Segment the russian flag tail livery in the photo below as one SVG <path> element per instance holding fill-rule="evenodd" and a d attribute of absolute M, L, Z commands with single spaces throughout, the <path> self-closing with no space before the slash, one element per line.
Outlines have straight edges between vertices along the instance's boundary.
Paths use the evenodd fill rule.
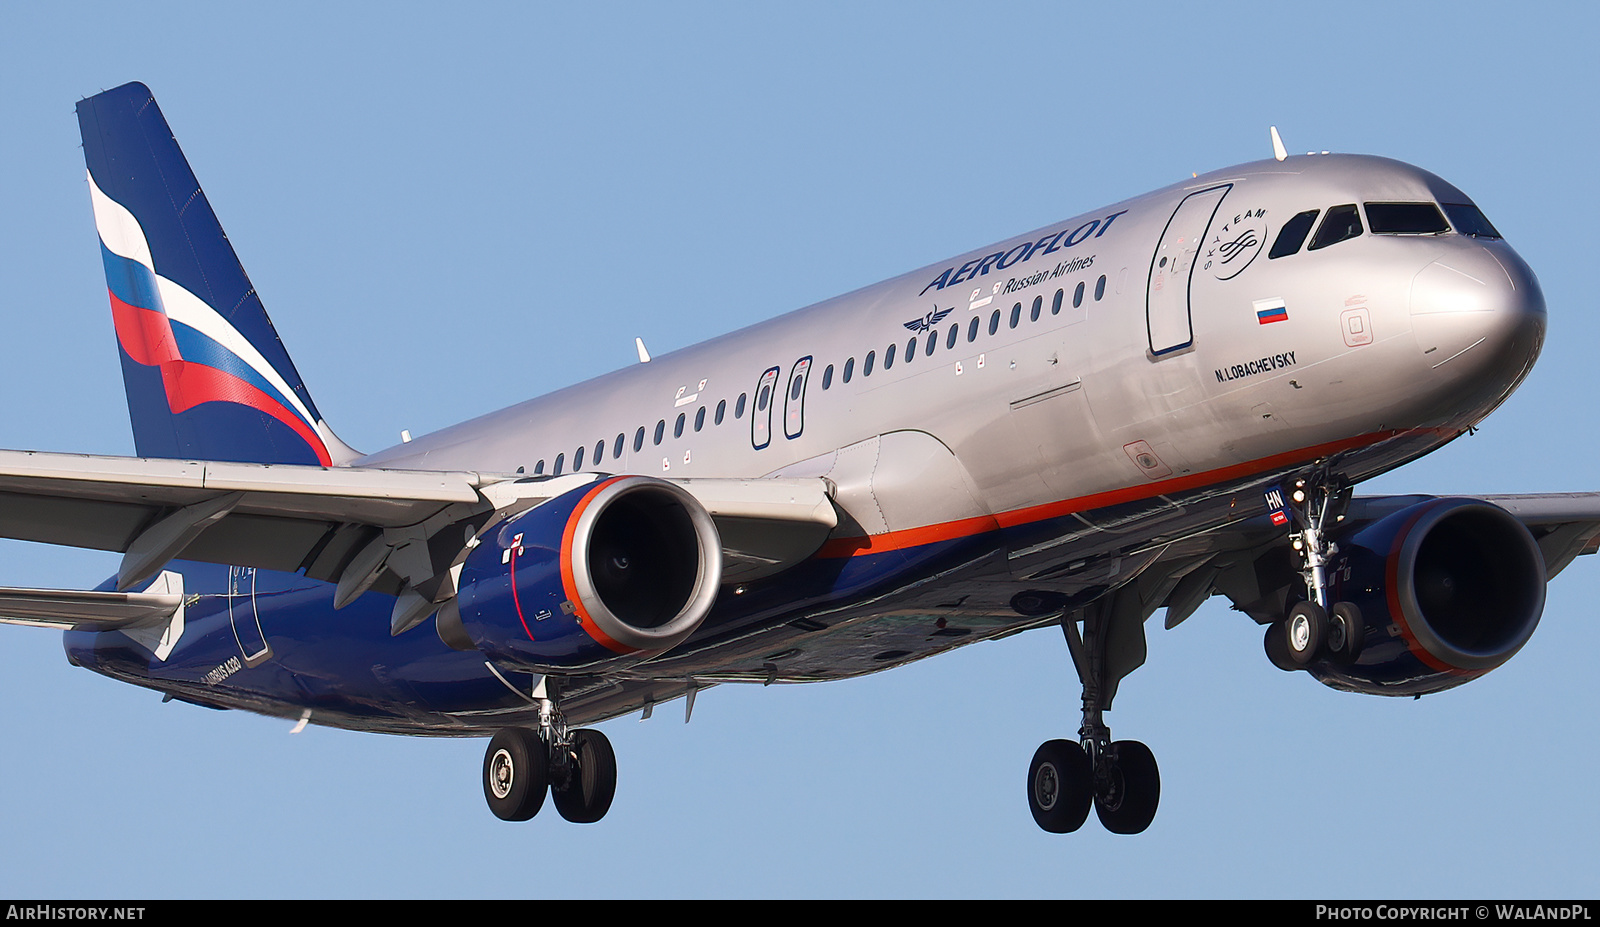
<path fill-rule="evenodd" d="M 78 102 L 77 110 L 137 453 L 145 457 L 335 466 L 358 457 L 324 423 L 147 86 L 132 82 Z"/>

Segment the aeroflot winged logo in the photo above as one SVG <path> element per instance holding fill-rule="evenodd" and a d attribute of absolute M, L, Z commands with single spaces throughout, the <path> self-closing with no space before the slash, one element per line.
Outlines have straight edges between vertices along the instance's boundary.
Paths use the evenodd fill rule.
<path fill-rule="evenodd" d="M 919 333 L 929 330 L 933 326 L 937 325 L 953 311 L 954 307 L 942 310 L 934 309 L 929 311 L 923 318 L 909 321 L 903 323 L 904 327 L 912 332 Z"/>
<path fill-rule="evenodd" d="M 89 182 L 97 229 L 100 236 L 116 335 L 124 353 L 138 364 L 159 369 L 168 406 L 175 415 L 209 402 L 235 403 L 268 415 L 294 430 L 324 466 L 331 465 L 331 457 L 311 414 L 274 367 L 216 309 L 180 285 L 156 273 L 145 233 L 131 212 L 104 194 L 89 174 Z"/>
<path fill-rule="evenodd" d="M 1100 218 L 1091 219 L 1072 229 L 1065 228 L 1045 235 L 1037 240 L 1025 241 L 1007 250 L 972 259 L 959 267 L 948 267 L 921 291 L 923 295 L 930 289 L 941 289 L 986 275 L 991 270 L 1005 270 L 1039 255 L 1046 255 L 1069 248 L 1089 239 L 1102 237 L 1117 217 L 1128 211 L 1122 210 Z"/>

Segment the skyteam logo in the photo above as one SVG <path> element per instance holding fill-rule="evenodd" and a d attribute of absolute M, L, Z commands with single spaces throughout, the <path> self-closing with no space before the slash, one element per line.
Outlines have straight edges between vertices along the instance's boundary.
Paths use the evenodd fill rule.
<path fill-rule="evenodd" d="M 1217 280 L 1228 280 L 1242 273 L 1257 257 L 1269 233 L 1265 217 L 1266 209 L 1247 209 L 1224 222 L 1221 228 L 1213 232 L 1206 247 L 1204 269 L 1211 271 Z"/>
<path fill-rule="evenodd" d="M 331 457 L 316 420 L 280 374 L 241 333 L 214 308 L 183 287 L 156 273 L 144 229 L 130 212 L 102 192 L 90 174 L 89 182 L 117 337 L 124 353 L 138 364 L 159 369 L 168 407 L 174 415 L 213 402 L 238 404 L 269 416 L 294 430 L 323 466 L 331 465 Z"/>

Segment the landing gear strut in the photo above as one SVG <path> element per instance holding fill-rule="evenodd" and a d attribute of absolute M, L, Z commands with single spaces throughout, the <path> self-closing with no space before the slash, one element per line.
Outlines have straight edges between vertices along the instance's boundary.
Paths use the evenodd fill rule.
<path fill-rule="evenodd" d="M 1360 611 L 1353 603 L 1332 601 L 1335 596 L 1330 568 L 1340 548 L 1327 538 L 1328 530 L 1341 519 L 1350 499 L 1350 489 L 1341 478 L 1320 472 L 1310 478 L 1297 481 L 1291 493 L 1292 504 L 1284 507 L 1295 523 L 1290 542 L 1302 558 L 1302 572 L 1308 599 L 1294 604 L 1284 619 L 1267 627 L 1265 645 L 1270 659 L 1282 669 L 1300 669 L 1321 658 L 1348 665 L 1360 658 L 1365 638 L 1365 626 Z"/>
<path fill-rule="evenodd" d="M 1160 781 L 1156 762 L 1149 748 L 1137 741 L 1113 741 L 1101 713 L 1110 708 L 1119 680 L 1144 662 L 1143 622 L 1154 609 L 1144 607 L 1147 601 L 1161 602 L 1168 589 L 1143 597 L 1134 583 L 1075 612 L 1064 612 L 1060 621 L 1082 685 L 1082 720 L 1078 741 L 1054 740 L 1044 743 L 1035 753 L 1028 775 L 1028 805 L 1038 826 L 1051 833 L 1075 832 L 1086 820 L 1091 805 L 1105 828 L 1117 834 L 1137 834 L 1149 827 L 1159 805 Z M 1081 635 L 1077 627 L 1080 614 L 1083 626 Z"/>
<path fill-rule="evenodd" d="M 617 768 L 613 749 L 604 734 L 591 728 L 569 731 L 552 698 L 535 697 L 540 707 L 540 728 L 538 732 L 522 728 L 504 728 L 492 738 L 486 752 L 483 768 L 484 795 L 493 814 L 505 821 L 526 821 L 537 815 L 548 791 L 561 817 L 573 823 L 595 823 L 605 817 L 615 794 Z"/>

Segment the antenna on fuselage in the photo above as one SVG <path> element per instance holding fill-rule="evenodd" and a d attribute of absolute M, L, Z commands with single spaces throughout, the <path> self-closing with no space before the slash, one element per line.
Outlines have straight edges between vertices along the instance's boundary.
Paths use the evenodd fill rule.
<path fill-rule="evenodd" d="M 1270 133 L 1275 161 L 1284 161 L 1287 156 L 1286 149 L 1276 126 L 1270 126 Z"/>
<path fill-rule="evenodd" d="M 641 337 L 636 337 L 635 341 L 639 362 L 644 363 L 650 362 L 651 358 L 643 342 Z"/>

